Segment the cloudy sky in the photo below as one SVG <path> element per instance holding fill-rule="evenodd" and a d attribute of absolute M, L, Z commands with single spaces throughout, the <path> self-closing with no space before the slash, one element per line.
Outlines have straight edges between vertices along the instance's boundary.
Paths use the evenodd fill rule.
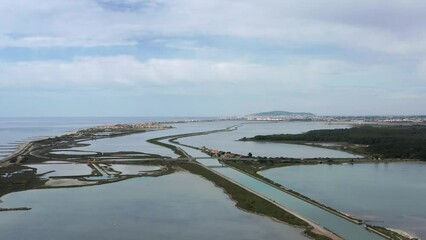
<path fill-rule="evenodd" d="M 21 116 L 212 116 L 237 115 L 272 110 L 307 111 L 322 115 L 421 114 L 426 114 L 426 1 L 422 0 L 264 0 L 72 0 L 1 0 L 0 5 L 0 117 Z"/>

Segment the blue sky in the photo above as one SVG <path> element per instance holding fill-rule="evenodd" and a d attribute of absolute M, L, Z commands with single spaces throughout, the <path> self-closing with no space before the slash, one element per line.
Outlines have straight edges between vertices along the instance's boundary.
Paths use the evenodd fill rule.
<path fill-rule="evenodd" d="M 5 0 L 0 2 L 0 117 L 25 116 L 211 116 L 242 115 L 255 112 L 273 110 L 305 111 L 326 115 L 426 114 L 426 2 L 419 0 L 359 0 L 355 1 L 325 0 L 321 1 L 303 0 L 294 1 L 282 0 L 233 0 L 77 0 L 73 1 L 53 0 Z"/>

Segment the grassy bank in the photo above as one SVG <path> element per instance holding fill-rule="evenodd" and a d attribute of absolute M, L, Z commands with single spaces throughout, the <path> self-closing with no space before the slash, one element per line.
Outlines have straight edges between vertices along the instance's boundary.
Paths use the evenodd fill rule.
<path fill-rule="evenodd" d="M 262 215 L 268 216 L 291 225 L 304 228 L 306 234 L 314 239 L 325 240 L 330 238 L 312 232 L 312 228 L 309 224 L 288 212 L 280 208 L 268 201 L 226 179 L 203 167 L 197 164 L 191 163 L 180 163 L 179 166 L 184 169 L 190 172 L 201 176 L 212 182 L 216 185 L 221 188 L 236 202 L 236 206 L 247 211 Z"/>
<path fill-rule="evenodd" d="M 268 184 L 272 185 L 280 190 L 305 201 L 341 217 L 353 222 L 357 224 L 361 223 L 361 220 L 343 214 L 337 210 L 320 203 L 312 199 L 293 190 L 286 188 L 280 184 L 273 181 L 259 174 L 258 175 L 258 171 L 272 168 L 288 166 L 293 165 L 298 163 L 279 162 L 275 163 L 270 161 L 239 161 L 227 160 L 222 162 L 226 163 L 225 164 L 250 175 L 253 177 L 258 179 Z"/>
<path fill-rule="evenodd" d="M 169 138 L 167 137 L 161 137 L 159 138 L 155 138 L 147 140 L 147 142 L 152 144 L 167 148 L 171 150 L 180 157 L 185 158 L 187 157 L 183 151 L 179 148 L 173 145 L 164 143 L 159 141 Z"/>
<path fill-rule="evenodd" d="M 23 190 L 33 189 L 41 186 L 47 181 L 42 179 L 38 178 L 35 170 L 29 167 L 16 165 L 12 165 L 0 168 L 0 197 L 12 192 L 25 191 Z"/>
<path fill-rule="evenodd" d="M 399 234 L 393 231 L 387 229 L 383 227 L 368 225 L 366 226 L 371 230 L 376 232 L 389 239 L 396 240 L 411 240 L 411 238 L 406 237 Z"/>
<path fill-rule="evenodd" d="M 293 165 L 298 164 L 306 164 L 302 162 L 285 162 L 263 161 L 243 161 L 227 160 L 222 162 L 229 166 L 246 173 L 266 183 L 273 185 L 283 191 L 305 201 L 306 201 L 323 209 L 337 215 L 355 223 L 361 224 L 362 220 L 354 218 L 350 216 L 344 214 L 337 210 L 316 201 L 300 193 L 293 190 L 287 188 L 269 179 L 264 177 L 258 173 L 259 171 L 273 168 L 277 167 L 281 167 Z M 391 231 L 383 227 L 367 225 L 368 229 L 388 239 L 397 240 L 409 240 L 409 238 L 403 236 L 393 231 Z"/>

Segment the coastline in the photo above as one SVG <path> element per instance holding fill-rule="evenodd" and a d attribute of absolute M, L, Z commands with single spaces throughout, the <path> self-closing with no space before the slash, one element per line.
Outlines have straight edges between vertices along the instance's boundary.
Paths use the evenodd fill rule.
<path fill-rule="evenodd" d="M 304 233 L 310 238 L 317 239 L 313 236 L 309 235 L 309 230 L 315 234 L 321 235 L 333 240 L 341 240 L 342 238 L 338 236 L 334 233 L 324 228 L 320 225 L 278 204 L 274 201 L 246 187 L 223 175 L 218 172 L 211 169 L 199 163 L 189 163 L 197 166 L 221 178 L 230 183 L 235 185 L 240 188 L 268 202 L 273 205 L 277 208 L 281 209 L 299 219 L 307 223 L 307 224 L 312 227 L 311 231 L 308 227 Z M 239 201 L 235 199 L 233 195 L 229 193 L 229 189 L 225 187 L 221 186 L 215 181 L 199 172 L 183 167 L 186 170 L 190 172 L 201 176 L 214 183 L 217 187 L 222 188 L 225 192 L 231 199 L 237 203 L 236 207 L 248 212 L 260 215 L 269 217 L 277 221 L 282 222 L 288 225 L 297 227 L 297 225 L 288 222 L 274 217 L 268 214 L 264 214 L 257 212 L 250 211 L 237 205 Z"/>
<path fill-rule="evenodd" d="M 407 233 L 409 232 L 399 229 L 395 228 L 391 228 L 387 227 L 385 228 L 388 229 L 388 230 L 396 233 L 403 236 L 408 238 L 411 239 L 420 239 L 417 236 L 412 233 Z"/>
<path fill-rule="evenodd" d="M 298 218 L 307 222 L 306 220 L 310 221 L 310 225 L 314 227 L 319 234 L 323 231 L 329 231 L 323 228 L 318 224 L 307 219 L 302 216 L 300 216 L 296 213 L 289 211 L 285 207 L 278 205 L 272 200 L 264 197 L 231 180 L 235 184 L 239 185 L 246 190 L 270 202 L 276 206 L 292 214 Z M 174 143 L 179 144 L 176 140 L 182 137 L 187 137 L 205 134 L 209 134 L 224 131 L 233 131 L 232 127 L 228 127 L 228 128 L 210 131 L 194 133 L 175 135 L 171 136 L 167 136 L 155 139 L 158 143 L 158 140 L 168 139 Z M 24 144 L 12 154 L 8 158 L 18 157 L 19 155 L 24 153 L 27 151 L 31 152 L 31 148 L 34 143 L 39 141 L 48 140 L 52 138 L 50 137 L 33 141 Z M 354 223 L 358 223 L 350 215 L 334 210 L 340 214 L 339 216 L 344 218 L 349 221 L 353 221 Z M 183 157 L 191 161 L 194 159 L 184 151 L 181 148 L 177 147 L 179 152 L 185 153 Z M 309 203 L 322 208 L 321 203 L 312 202 L 302 198 L 300 196 L 294 195 L 294 196 L 299 198 Z M 78 135 L 79 131 L 72 133 L 68 133 L 58 137 L 72 137 L 70 138 L 77 137 L 74 135 Z M 125 133 L 120 133 L 116 136 L 121 136 L 135 133 L 139 133 L 141 129 L 138 129 L 138 131 Z M 221 177 L 226 179 L 226 177 L 219 174 L 214 170 L 207 168 L 204 165 L 203 167 L 216 174 L 221 176 Z M 273 186 L 274 185 L 264 180 L 256 178 L 263 182 Z M 365 159 L 364 163 L 365 162 L 378 162 L 366 159 Z M 90 133 L 89 136 L 95 136 L 95 133 Z M 95 128 L 90 128 L 88 129 L 84 129 L 89 131 Z M 169 145 L 169 148 L 173 146 L 169 144 L 165 144 L 163 145 Z M 334 239 L 341 239 L 337 237 L 339 236 L 333 235 L 338 238 L 331 238 Z M 103 136 L 106 137 L 116 137 L 115 136 Z M 15 164 L 13 163 L 8 161 L 8 164 Z M 374 231 L 377 233 L 373 228 L 369 230 Z M 97 136 L 98 139 L 104 137 Z M 331 210 L 325 208 L 323 209 L 329 211 Z M 316 224 L 318 226 L 313 226 L 312 224 Z M 287 192 L 292 195 L 294 194 L 290 192 Z M 144 132 L 148 129 L 143 129 Z M 1 168 L 3 161 L 0 165 Z M 154 130 L 160 130 L 159 128 Z M 15 162 L 15 163 L 19 163 L 19 161 Z M 383 235 L 379 233 L 378 233 L 378 234 Z M 168 147 L 164 146 L 162 147 Z"/>

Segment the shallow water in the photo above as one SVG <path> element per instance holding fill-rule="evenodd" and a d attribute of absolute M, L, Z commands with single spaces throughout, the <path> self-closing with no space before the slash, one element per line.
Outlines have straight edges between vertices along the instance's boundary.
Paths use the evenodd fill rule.
<path fill-rule="evenodd" d="M 69 150 L 71 151 L 54 151 L 49 153 L 54 154 L 59 154 L 63 155 L 61 154 L 68 155 L 95 155 L 96 153 L 97 152 L 92 152 L 86 151 L 88 152 L 82 151 L 75 151 Z"/>
<path fill-rule="evenodd" d="M 252 239 L 284 239 L 293 240 L 307 239 L 300 234 L 301 230 L 274 221 L 268 218 L 248 213 L 237 209 L 234 204 L 222 190 L 217 188 L 211 183 L 199 177 L 185 173 L 176 173 L 171 175 L 154 178 L 142 177 L 111 184 L 80 188 L 45 190 L 34 190 L 10 194 L 1 199 L 5 201 L 0 205 L 4 207 L 30 206 L 33 210 L 16 212 L 1 212 L 0 217 L 0 230 L 2 238 L 18 240 L 37 239 L 52 240 L 61 239 L 65 240 L 84 239 L 122 240 L 157 239 L 233 239 L 237 240 Z"/>
<path fill-rule="evenodd" d="M 310 204 L 304 201 L 290 195 L 271 186 L 229 167 L 224 167 L 219 163 L 217 159 L 195 159 L 200 163 L 222 174 L 236 182 L 260 194 L 305 217 L 323 226 L 342 237 L 345 239 L 351 240 L 366 239 L 375 240 L 384 239 L 377 235 L 369 232 L 363 226 L 355 224 L 324 210 Z M 206 157 L 205 153 L 200 152 L 197 156 Z M 187 147 L 181 147 L 185 150 L 195 151 Z"/>
<path fill-rule="evenodd" d="M 176 155 L 169 149 L 146 142 L 146 140 L 150 139 L 154 132 L 149 132 L 145 133 L 135 134 L 119 137 L 111 138 L 107 138 L 82 142 L 85 144 L 90 144 L 89 146 L 72 148 L 72 150 L 87 151 L 93 151 L 98 152 L 109 153 L 121 151 L 131 151 L 149 153 L 158 154 L 163 156 L 172 157 L 176 157 Z M 161 130 L 159 131 L 155 131 L 155 134 L 161 134 L 159 132 L 166 132 L 170 130 Z"/>
<path fill-rule="evenodd" d="M 162 167 L 158 166 L 146 166 L 140 165 L 122 164 L 111 164 L 109 167 L 116 171 L 122 172 L 120 173 L 123 174 L 137 174 L 146 172 L 157 171 L 162 169 Z"/>
<path fill-rule="evenodd" d="M 244 142 L 238 140 L 244 137 L 252 137 L 258 135 L 262 135 L 288 133 L 300 133 L 316 129 L 323 129 L 346 128 L 346 125 L 328 125 L 323 122 L 264 122 L 256 123 L 245 121 L 246 125 L 242 126 L 237 131 L 215 133 L 215 134 L 197 136 L 179 139 L 180 142 L 188 145 L 200 147 L 204 146 L 224 151 L 228 151 L 244 155 L 251 153 L 255 156 L 278 157 L 311 158 L 319 157 L 324 158 L 328 157 L 335 158 L 357 158 L 358 156 L 344 152 L 322 148 L 291 144 L 264 142 L 254 142 L 250 141 Z"/>
<path fill-rule="evenodd" d="M 90 175 L 92 171 L 92 169 L 85 164 L 78 164 L 70 163 L 66 164 L 62 163 L 52 163 L 46 162 L 46 164 L 32 164 L 24 165 L 29 167 L 36 168 L 37 170 L 37 174 L 40 174 L 52 171 L 54 171 L 43 176 L 43 177 L 64 176 L 88 175 Z"/>
<path fill-rule="evenodd" d="M 89 117 L 51 117 L 47 118 L 0 118 L 0 146 L 5 147 L 11 147 L 14 149 L 20 144 L 33 140 L 48 136 L 57 136 L 67 132 L 100 125 L 124 123 L 136 123 L 156 121 L 162 121 L 183 120 L 186 118 L 168 117 Z M 9 154 L 0 154 L 0 159 Z"/>
<path fill-rule="evenodd" d="M 419 237 L 426 240 L 426 163 L 418 162 L 398 162 L 396 163 L 376 163 L 332 165 L 315 165 L 295 166 L 272 169 L 262 172 L 262 175 L 318 201 L 337 209 L 375 222 L 370 223 L 377 225 L 399 228 L 414 233 Z"/>
<path fill-rule="evenodd" d="M 108 138 L 84 142 L 92 145 L 89 146 L 73 148 L 72 150 L 92 151 L 101 152 L 131 151 L 135 151 L 158 154 L 169 157 L 179 157 L 169 149 L 151 144 L 146 142 L 148 139 L 171 135 L 216 130 L 240 124 L 246 124 L 235 131 L 223 132 L 179 139 L 180 142 L 186 144 L 198 147 L 206 146 L 208 147 L 241 154 L 246 155 L 250 152 L 255 156 L 280 157 L 311 158 L 319 157 L 350 158 L 357 158 L 358 156 L 340 151 L 308 146 L 300 145 L 277 143 L 243 142 L 235 141 L 243 137 L 252 136 L 263 134 L 290 133 L 298 133 L 316 129 L 344 128 L 347 125 L 327 125 L 326 123 L 318 122 L 265 122 L 255 123 L 248 121 L 217 121 L 213 122 L 198 122 L 178 124 L 171 124 L 176 128 L 131 135 L 115 138 Z"/>
<path fill-rule="evenodd" d="M 146 142 L 146 141 L 150 139 L 164 136 L 205 131 L 220 129 L 239 123 L 240 122 L 226 121 L 218 121 L 214 122 L 198 122 L 175 124 L 170 125 L 176 128 L 171 129 L 161 130 L 129 135 L 121 137 L 101 139 L 83 142 L 91 145 L 84 147 L 80 147 L 72 148 L 72 150 L 92 151 L 101 152 L 133 151 L 156 154 L 168 157 L 179 157 L 169 149 Z"/>
<path fill-rule="evenodd" d="M 375 240 L 384 239 L 377 235 L 369 232 L 363 226 L 352 223 L 327 211 L 326 211 L 288 194 L 271 186 L 242 173 L 231 168 L 215 168 L 215 170 L 224 175 L 258 193 L 270 199 L 271 199 L 285 207 L 323 226 L 347 240 L 355 240 L 364 239 Z"/>
<path fill-rule="evenodd" d="M 283 122 L 279 123 L 269 123 L 249 124 L 242 127 L 238 131 L 221 133 L 181 139 L 180 141 L 198 146 L 204 145 L 215 148 L 215 146 L 220 149 L 245 154 L 252 151 L 253 155 L 276 156 L 299 157 L 305 158 L 310 157 L 354 157 L 353 155 L 342 152 L 319 148 L 315 148 L 306 146 L 283 144 L 243 142 L 237 142 L 234 140 L 247 136 L 252 136 L 260 134 L 287 133 L 297 133 L 313 129 L 326 128 L 347 127 L 345 126 L 327 125 L 323 123 L 299 122 L 300 123 L 288 122 Z M 165 155 L 163 156 L 177 157 L 174 153 L 166 148 L 147 143 L 146 140 L 152 138 L 169 135 L 185 133 L 219 129 L 227 127 L 239 123 L 239 122 L 224 121 L 222 122 L 193 123 L 181 124 L 173 124 L 177 128 L 160 131 L 156 131 L 140 134 L 136 134 L 128 136 L 91 141 L 91 146 L 76 149 L 81 150 L 106 152 L 121 151 L 137 151 Z M 249 179 L 234 172 L 230 168 L 222 169 L 216 169 L 239 182 L 245 184 L 256 191 L 274 199 L 286 206 L 290 203 L 294 210 L 322 224 L 325 222 L 327 227 L 337 226 L 344 234 L 353 233 L 353 238 L 347 239 L 376 239 L 376 235 L 371 235 L 364 233 L 362 228 L 356 227 L 353 232 L 352 226 L 342 223 L 334 216 L 325 215 L 310 207 L 298 202 L 293 204 L 292 200 L 277 193 L 261 184 L 257 181 L 253 182 Z M 77 194 L 87 201 L 89 206 L 97 209 L 101 208 L 102 213 L 90 212 L 100 218 L 101 222 L 112 224 L 116 222 L 108 222 L 107 218 L 116 218 L 121 221 L 118 228 L 123 231 L 130 232 L 129 239 L 134 239 L 137 234 L 141 234 L 135 224 L 126 219 L 121 219 L 126 217 L 128 213 L 119 211 L 112 214 L 108 208 L 111 207 L 119 208 L 117 204 L 113 200 L 120 199 L 120 196 L 107 196 L 111 198 L 108 204 L 100 203 L 99 208 L 90 198 L 100 197 L 92 195 L 82 188 L 77 189 L 63 189 L 68 192 L 64 195 L 73 198 L 68 191 L 70 191 Z M 221 223 L 213 221 L 207 221 L 211 226 L 216 226 L 215 231 L 211 230 L 205 234 L 200 230 L 194 230 L 194 233 L 186 232 L 176 238 L 179 239 L 185 239 L 195 237 L 211 238 L 214 239 L 220 238 L 233 239 L 246 239 L 234 232 L 234 228 L 229 228 Z M 165 218 L 160 217 L 152 213 L 147 214 L 154 219 L 159 219 L 158 225 L 166 225 L 166 235 L 158 235 L 159 233 L 154 231 L 152 224 L 148 223 L 144 216 L 139 216 L 135 217 L 143 222 L 142 225 L 147 226 L 147 238 L 164 239 L 170 238 L 173 231 L 170 229 L 180 230 L 180 222 L 172 224 Z M 165 183 L 161 180 L 167 191 L 161 194 L 168 195 L 171 190 L 171 198 L 176 194 L 185 194 L 189 198 L 193 193 L 187 189 L 186 192 L 181 186 L 177 187 L 170 183 Z M 113 239 L 117 238 L 116 233 L 111 233 L 110 229 L 105 230 L 95 222 L 91 227 L 85 227 L 83 232 L 88 234 L 87 239 L 95 236 L 92 230 L 97 230 L 98 228 L 111 234 L 111 236 L 102 234 L 99 238 Z M 151 182 L 145 179 L 142 181 L 150 186 L 129 187 L 134 191 L 151 193 L 149 192 L 154 190 L 154 195 L 158 196 L 158 189 L 151 188 L 151 184 L 158 186 L 155 182 Z M 194 219 L 179 219 L 179 221 L 186 222 L 195 228 L 198 227 L 205 228 L 200 222 L 193 223 Z M 205 157 L 205 154 L 201 153 L 197 150 L 181 147 L 196 157 Z M 259 239 L 278 238 L 282 238 L 280 234 L 276 233 L 273 237 L 269 235 L 265 237 L 257 235 L 262 233 L 254 234 L 248 236 L 255 236 Z M 219 165 L 216 160 L 198 160 L 206 165 L 215 166 Z M 184 213 L 175 210 L 170 213 L 180 216 L 185 215 L 187 211 L 181 203 L 176 203 L 180 208 L 185 209 Z M 257 229 L 257 223 L 247 223 L 247 226 L 235 226 L 239 228 L 246 229 L 252 228 Z M 124 202 L 133 202 L 132 197 L 138 200 L 138 196 L 134 196 L 132 192 Z M 121 192 L 125 189 L 118 189 L 106 188 L 110 191 L 120 194 L 128 194 Z M 191 180 L 184 183 L 191 187 L 198 179 L 190 178 Z M 3 224 L 6 220 L 2 219 L 0 214 L 0 230 L 3 234 Z M 38 217 L 44 218 L 51 215 L 45 212 L 40 212 Z M 71 218 L 77 221 L 82 216 L 78 214 L 74 214 Z M 20 233 L 22 238 L 28 237 L 29 233 Z M 217 210 L 211 210 L 207 215 L 211 214 L 215 215 Z M 298 239 L 299 235 L 295 235 L 287 239 Z M 81 227 L 78 223 L 71 223 L 71 226 Z M 222 201 L 212 197 L 211 202 Z M 98 221 L 93 216 L 89 220 L 93 222 Z M 65 220 L 60 218 L 60 222 L 70 224 Z M 174 192 L 176 189 L 184 191 L 182 193 Z M 29 198 L 38 204 L 38 199 Z M 118 187 L 128 187 L 127 185 L 118 185 Z M 43 209 L 48 212 L 51 211 L 46 207 Z M 20 203 L 15 198 L 12 202 Z M 126 223 L 134 227 L 124 226 Z M 111 215 L 102 214 L 106 211 Z M 12 229 L 5 233 L 11 234 Z M 160 215 L 169 213 L 163 211 Z M 67 198 L 64 202 L 69 205 Z M 221 222 L 222 218 L 215 218 Z M 110 185 L 93 187 L 105 187 Z M 211 191 L 215 191 L 209 188 L 205 188 Z M 227 218 L 225 212 L 223 218 Z M 57 223 L 51 223 L 58 227 Z M 39 232 L 43 231 L 39 229 L 35 230 Z M 217 232 L 223 232 L 222 236 Z M 34 193 L 30 191 L 29 196 Z M 167 200 L 175 201 L 173 198 Z M 130 180 L 132 183 L 137 180 Z M 114 235 L 116 238 L 109 238 Z M 138 182 L 140 186 L 143 182 Z M 213 187 L 212 189 L 221 190 Z M 155 179 L 164 179 L 162 177 Z M 175 218 L 172 217 L 172 223 Z M 166 178 L 176 175 L 174 174 Z M 143 192 L 140 188 L 144 188 Z M 202 194 L 210 194 L 202 192 Z M 175 235 L 172 235 L 175 240 Z M 18 215 L 24 213 L 17 213 Z M 250 239 L 257 239 L 253 237 Z M 90 225 L 89 222 L 85 223 Z M 116 186 L 115 184 L 110 186 Z M 5 226 L 11 226 L 6 224 Z M 212 145 L 204 144 L 207 143 Z M 73 213 L 68 214 L 73 215 Z"/>

